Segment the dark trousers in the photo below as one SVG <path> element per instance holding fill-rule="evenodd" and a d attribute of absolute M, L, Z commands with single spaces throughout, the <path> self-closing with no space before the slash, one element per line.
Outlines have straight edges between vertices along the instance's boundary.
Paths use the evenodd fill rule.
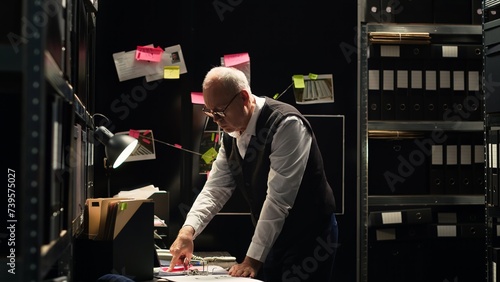
<path fill-rule="evenodd" d="M 287 246 L 286 250 L 272 250 L 266 259 L 264 265 L 257 278 L 267 282 L 329 282 L 333 281 L 333 272 L 335 257 L 338 246 L 338 227 L 335 214 L 332 214 L 328 225 L 321 234 L 314 237 L 314 239 L 309 239 Z M 300 232 L 307 232 L 306 229 Z"/>

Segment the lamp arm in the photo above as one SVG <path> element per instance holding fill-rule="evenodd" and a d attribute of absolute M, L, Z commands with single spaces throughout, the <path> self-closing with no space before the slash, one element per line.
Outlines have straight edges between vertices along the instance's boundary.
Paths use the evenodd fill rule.
<path fill-rule="evenodd" d="M 145 138 L 153 141 L 154 142 L 158 142 L 171 147 L 188 152 L 194 154 L 201 156 L 202 156 L 202 154 L 198 152 L 186 149 L 183 148 L 166 142 L 159 140 L 155 138 L 151 138 L 146 136 L 142 136 L 139 138 Z"/>

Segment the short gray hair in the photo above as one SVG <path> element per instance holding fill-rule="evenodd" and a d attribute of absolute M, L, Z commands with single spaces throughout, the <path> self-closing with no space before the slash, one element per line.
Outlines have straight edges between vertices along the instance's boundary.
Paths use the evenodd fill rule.
<path fill-rule="evenodd" d="M 227 67 L 219 66 L 213 68 L 207 72 L 202 85 L 203 90 L 210 88 L 215 84 L 219 84 L 227 90 L 235 93 L 244 89 L 251 93 L 250 85 L 246 76 L 243 72 L 237 69 L 232 67 Z"/>

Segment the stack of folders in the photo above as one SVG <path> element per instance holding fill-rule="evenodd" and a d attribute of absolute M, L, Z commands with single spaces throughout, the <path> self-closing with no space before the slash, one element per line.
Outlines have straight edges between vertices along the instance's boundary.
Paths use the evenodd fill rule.
<path fill-rule="evenodd" d="M 411 131 L 389 130 L 369 130 L 368 132 L 369 138 L 376 139 L 389 139 L 393 140 L 410 139 L 420 138 L 424 135 L 420 132 Z"/>
<path fill-rule="evenodd" d="M 433 221 L 433 217 L 431 208 L 417 208 L 415 209 L 389 210 L 381 211 L 373 211 L 369 213 L 369 224 L 370 230 L 369 235 L 373 240 L 378 241 L 405 240 L 423 239 L 429 236 L 429 224 Z"/>
<path fill-rule="evenodd" d="M 484 149 L 482 138 L 482 134 L 462 133 L 464 134 L 454 135 L 449 134 L 445 143 L 441 144 L 433 144 L 430 151 L 431 163 L 429 175 L 430 179 L 429 185 L 431 194 L 479 195 L 484 194 L 484 168 L 485 164 Z"/>
<path fill-rule="evenodd" d="M 485 234 L 484 224 L 483 220 L 484 214 L 482 209 L 463 207 L 466 211 L 443 210 L 438 207 L 434 208 L 427 207 L 425 208 L 414 208 L 394 210 L 372 211 L 369 214 L 369 235 L 373 241 L 379 242 L 386 241 L 417 240 L 432 238 L 460 237 L 461 238 L 484 238 Z"/>
<path fill-rule="evenodd" d="M 483 52 L 481 43 L 461 43 L 445 44 L 437 40 L 430 43 L 426 40 L 421 40 L 419 36 L 412 36 L 408 34 L 372 33 L 368 64 L 368 120 L 454 120 L 477 121 L 481 121 L 482 101 L 481 76 Z"/>
<path fill-rule="evenodd" d="M 452 211 L 439 211 L 441 212 L 436 212 L 437 216 L 437 223 L 432 225 L 432 233 L 433 237 L 442 238 L 450 237 L 465 238 L 477 238 L 479 239 L 484 238 L 485 234 L 484 222 L 480 216 L 473 220 L 463 217 L 460 213 Z"/>
<path fill-rule="evenodd" d="M 120 232 L 144 202 L 152 202 L 151 199 L 116 198 L 91 198 L 86 200 L 85 212 L 86 216 L 84 225 L 86 229 L 89 239 L 94 240 L 113 240 Z"/>
<path fill-rule="evenodd" d="M 489 254 L 492 260 L 492 270 L 495 274 L 500 272 L 500 247 L 496 247 L 490 246 L 488 248 Z"/>
<path fill-rule="evenodd" d="M 488 132 L 487 141 L 487 172 L 488 182 L 489 182 L 487 195 L 488 203 L 493 206 L 498 206 L 500 201 L 499 184 L 499 169 L 498 171 L 499 163 L 499 154 L 498 145 L 500 140 L 499 136 L 500 134 L 500 130 L 493 129 Z"/>

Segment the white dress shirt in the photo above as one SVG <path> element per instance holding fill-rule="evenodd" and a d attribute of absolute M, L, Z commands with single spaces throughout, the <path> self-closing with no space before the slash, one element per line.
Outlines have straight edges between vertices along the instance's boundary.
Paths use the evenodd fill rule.
<path fill-rule="evenodd" d="M 293 206 L 308 160 L 312 138 L 309 132 L 301 119 L 295 116 L 289 116 L 279 126 L 272 141 L 270 159 L 271 167 L 268 174 L 267 193 L 253 237 L 247 252 L 247 256 L 263 262 L 281 231 L 289 211 Z M 195 231 L 195 238 L 200 234 L 215 214 L 219 212 L 235 190 L 235 183 L 227 162 L 225 149 L 222 143 L 204 187 L 198 196 L 186 218 L 184 225 L 191 225 Z M 245 131 L 239 136 L 231 134 L 236 137 L 240 155 L 244 158 L 251 136 L 255 135 L 257 119 L 265 102 L 264 98 L 254 96 L 256 100 L 256 106 Z"/>

